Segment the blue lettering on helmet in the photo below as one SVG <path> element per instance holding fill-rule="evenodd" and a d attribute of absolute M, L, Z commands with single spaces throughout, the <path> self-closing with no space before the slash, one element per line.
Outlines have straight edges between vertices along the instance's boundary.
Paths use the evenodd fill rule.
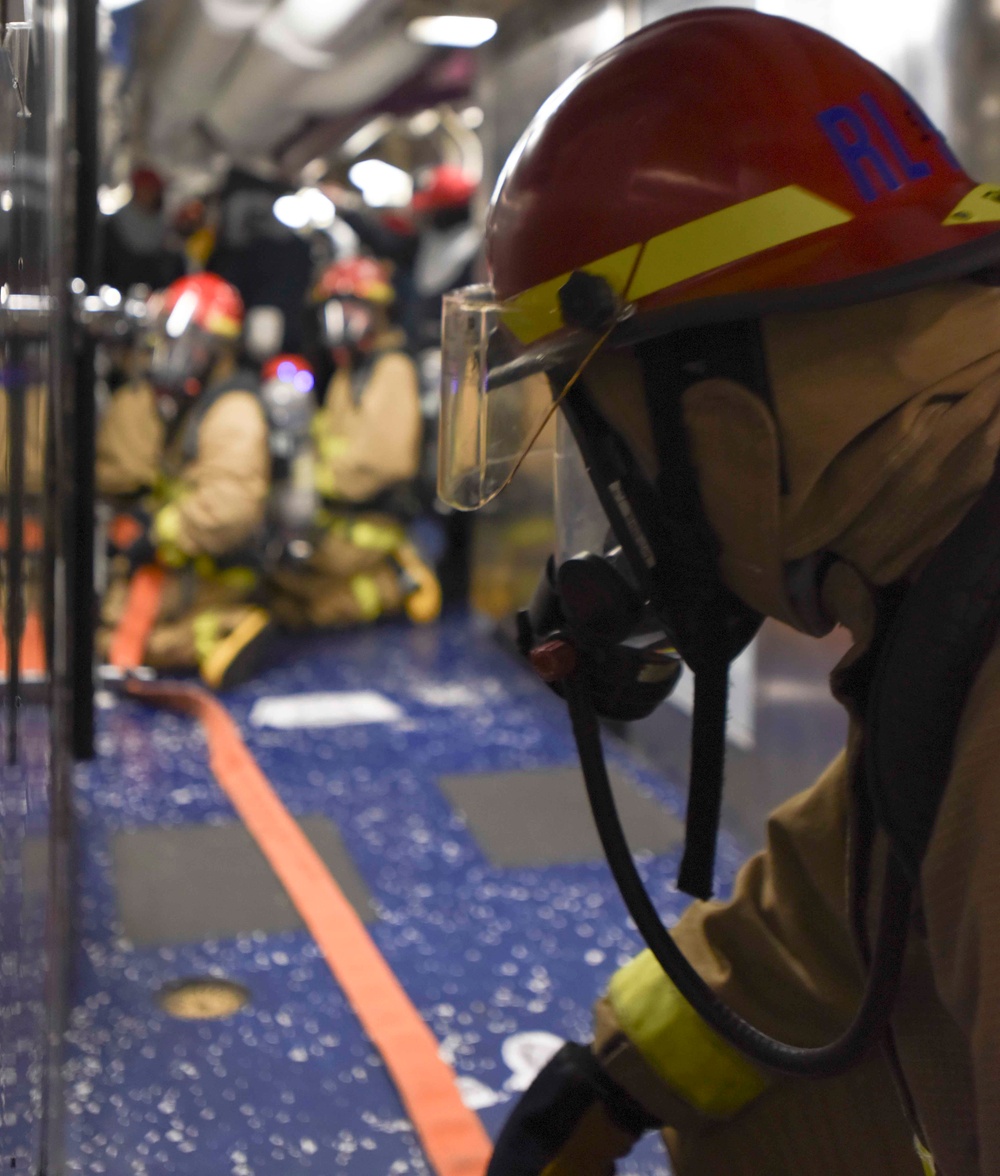
<path fill-rule="evenodd" d="M 907 179 L 914 180 L 924 178 L 932 174 L 932 166 L 926 162 L 915 160 L 910 157 L 888 118 L 872 94 L 866 93 L 861 95 L 860 102 L 880 131 Z"/>
<path fill-rule="evenodd" d="M 879 180 L 887 191 L 896 191 L 902 186 L 900 181 L 878 148 L 871 140 L 868 130 L 859 114 L 849 107 L 841 105 L 829 108 L 817 115 L 817 121 L 836 150 L 863 199 L 868 202 L 874 201 L 880 194 L 873 180 Z"/>
<path fill-rule="evenodd" d="M 963 171 L 962 164 L 954 154 L 945 138 L 924 112 L 913 102 L 906 110 L 907 117 L 933 138 L 941 155 L 950 166 L 959 171 Z"/>

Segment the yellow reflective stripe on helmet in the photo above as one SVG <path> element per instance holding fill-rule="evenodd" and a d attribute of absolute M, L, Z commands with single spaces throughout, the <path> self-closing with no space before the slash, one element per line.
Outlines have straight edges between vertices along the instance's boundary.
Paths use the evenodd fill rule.
<path fill-rule="evenodd" d="M 557 330 L 564 325 L 558 298 L 559 291 L 571 275 L 567 273 L 528 289 L 504 304 L 503 321 L 522 343 L 528 344 Z M 623 297 L 642 245 L 635 244 L 580 267 L 585 272 L 605 278 L 615 292 Z"/>
<path fill-rule="evenodd" d="M 914 1145 L 923 1170 L 924 1176 L 936 1176 L 937 1171 L 934 1159 L 932 1154 L 919 1138 L 914 1136 Z"/>
<path fill-rule="evenodd" d="M 381 524 L 365 520 L 351 524 L 349 535 L 350 542 L 363 549 L 389 553 L 395 551 L 403 541 L 405 533 L 401 525 Z"/>
<path fill-rule="evenodd" d="M 970 191 L 941 223 L 946 226 L 1000 221 L 1000 184 L 981 184 Z"/>
<path fill-rule="evenodd" d="M 647 243 L 627 295 L 629 300 L 639 299 L 703 273 L 851 220 L 852 213 L 796 185 L 790 186 L 741 202 L 658 235 Z"/>
<path fill-rule="evenodd" d="M 790 185 L 714 212 L 580 267 L 585 272 L 605 277 L 616 292 L 632 302 L 691 278 L 853 219 L 849 211 L 799 186 Z M 504 304 L 504 320 L 516 336 L 527 345 L 564 326 L 557 294 L 570 276 L 568 272 L 515 295 Z"/>
<path fill-rule="evenodd" d="M 359 574 L 350 579 L 350 588 L 364 620 L 375 620 L 382 614 L 382 602 L 376 581 L 371 576 Z"/>
<path fill-rule="evenodd" d="M 216 311 L 210 312 L 206 316 L 205 325 L 207 330 L 212 334 L 235 340 L 240 336 L 242 329 L 240 321 L 232 316 Z"/>
<path fill-rule="evenodd" d="M 761 1094 L 770 1084 L 766 1076 L 707 1026 L 669 980 L 650 950 L 643 951 L 612 977 L 607 996 L 624 1033 L 670 1089 L 703 1114 L 721 1119 L 732 1115 Z"/>

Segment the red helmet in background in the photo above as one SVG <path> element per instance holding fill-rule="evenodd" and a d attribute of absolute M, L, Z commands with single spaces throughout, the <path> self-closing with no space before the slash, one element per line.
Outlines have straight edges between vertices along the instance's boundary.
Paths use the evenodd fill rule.
<path fill-rule="evenodd" d="M 758 315 L 767 311 L 858 302 L 975 271 L 1000 260 L 1000 188 L 975 185 L 912 98 L 886 74 L 843 45 L 810 27 L 748 10 L 719 8 L 688 12 L 647 27 L 582 68 L 544 104 L 506 164 L 490 212 L 485 246 L 497 297 L 509 304 L 508 324 L 523 343 L 542 338 L 564 326 L 559 292 L 576 270 L 597 276 L 637 312 L 629 331 L 655 334 L 688 323 Z"/>
<path fill-rule="evenodd" d="M 316 382 L 312 365 L 301 355 L 288 353 L 275 356 L 266 362 L 261 371 L 261 380 L 267 382 L 275 379 L 301 387 L 305 391 L 310 391 Z"/>
<path fill-rule="evenodd" d="M 316 404 L 314 395 L 315 375 L 313 368 L 303 356 L 295 354 L 282 354 L 272 358 L 263 367 L 261 373 L 261 398 L 270 426 L 270 440 L 273 457 L 290 458 L 308 436 Z"/>
<path fill-rule="evenodd" d="M 183 277 L 175 281 L 160 294 L 154 295 L 157 318 L 162 320 L 168 334 L 193 324 L 207 333 L 223 339 L 237 339 L 241 333 L 245 311 L 243 301 L 237 288 L 213 273 L 198 273 Z M 173 317 L 173 327 L 168 326 Z"/>
<path fill-rule="evenodd" d="M 454 165 L 443 164 L 433 168 L 424 175 L 411 201 L 411 211 L 418 213 L 460 208 L 469 203 L 477 188 L 477 183 L 460 168 Z"/>
<path fill-rule="evenodd" d="M 391 279 L 391 272 L 388 265 L 375 259 L 361 256 L 332 262 L 323 272 L 314 289 L 314 299 L 319 302 L 334 298 L 352 298 L 385 306 L 393 302 L 395 294 Z"/>
<path fill-rule="evenodd" d="M 370 257 L 356 257 L 333 262 L 323 272 L 314 290 L 314 298 L 319 304 L 320 332 L 326 345 L 332 352 L 365 352 L 380 330 L 382 317 L 376 308 L 386 309 L 396 297 L 391 281 L 391 271 L 388 265 Z"/>
<path fill-rule="evenodd" d="M 152 197 L 162 197 L 165 187 L 163 179 L 158 172 L 148 167 L 137 167 L 132 172 L 130 178 L 134 194 L 147 194 Z"/>
<path fill-rule="evenodd" d="M 203 389 L 206 379 L 222 354 L 239 339 L 243 327 L 244 305 L 238 290 L 215 274 L 199 273 L 180 278 L 162 291 L 151 296 L 149 307 L 153 321 L 153 350 L 150 367 L 150 377 L 157 390 L 172 395 L 197 396 Z"/>

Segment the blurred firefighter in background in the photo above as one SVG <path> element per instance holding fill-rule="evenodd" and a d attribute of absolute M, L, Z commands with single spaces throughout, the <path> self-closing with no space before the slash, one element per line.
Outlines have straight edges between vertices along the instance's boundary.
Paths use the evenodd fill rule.
<path fill-rule="evenodd" d="M 314 476 L 319 505 L 313 541 L 306 559 L 298 559 L 290 547 L 271 573 L 271 605 L 276 620 L 291 628 L 353 624 L 404 611 L 413 622 L 426 623 L 440 615 L 441 596 L 437 578 L 408 538 L 406 523 L 416 507 L 409 486 L 420 468 L 422 429 L 417 370 L 403 350 L 404 334 L 390 326 L 389 309 L 394 297 L 388 267 L 368 257 L 331 263 L 323 273 L 315 289 L 322 338 L 336 365 L 324 403 L 313 420 Z"/>
<path fill-rule="evenodd" d="M 144 285 L 154 289 L 165 287 L 185 272 L 185 261 L 180 249 L 171 247 L 164 210 L 165 185 L 159 174 L 150 168 L 141 167 L 134 170 L 131 176 L 132 194 L 130 201 L 110 217 L 102 218 L 102 282 L 124 292 L 137 285 Z"/>
<path fill-rule="evenodd" d="M 121 509 L 110 526 L 111 578 L 102 609 L 101 643 L 106 652 L 128 606 L 130 580 L 137 569 L 151 564 L 166 569 L 156 622 L 147 640 L 144 661 L 162 670 L 199 669 L 205 682 L 218 689 L 232 686 L 252 672 L 271 632 L 267 612 L 257 603 L 265 510 L 269 486 L 268 428 L 254 373 L 238 369 L 236 360 L 244 312 L 238 291 L 214 274 L 198 274 L 181 278 L 151 300 L 151 355 L 148 380 L 129 382 L 116 391 L 100 424 L 97 441 L 97 491 Z"/>

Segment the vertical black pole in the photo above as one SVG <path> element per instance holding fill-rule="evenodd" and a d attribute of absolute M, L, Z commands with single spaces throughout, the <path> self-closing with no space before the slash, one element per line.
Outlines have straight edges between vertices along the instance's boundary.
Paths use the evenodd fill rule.
<path fill-rule="evenodd" d="M 95 603 L 94 586 L 95 441 L 95 342 L 84 330 L 78 328 L 75 335 L 75 377 L 72 437 L 73 493 L 70 508 L 70 533 L 67 546 L 69 615 L 72 633 L 69 666 L 72 693 L 71 736 L 73 754 L 76 759 L 92 758 L 94 745 L 94 720 L 93 683 Z M 98 132 L 98 69 L 96 0 L 77 0 L 71 7 L 71 68 L 74 72 L 76 184 L 76 228 L 75 273 L 93 290 L 98 278 L 97 236 Z"/>

